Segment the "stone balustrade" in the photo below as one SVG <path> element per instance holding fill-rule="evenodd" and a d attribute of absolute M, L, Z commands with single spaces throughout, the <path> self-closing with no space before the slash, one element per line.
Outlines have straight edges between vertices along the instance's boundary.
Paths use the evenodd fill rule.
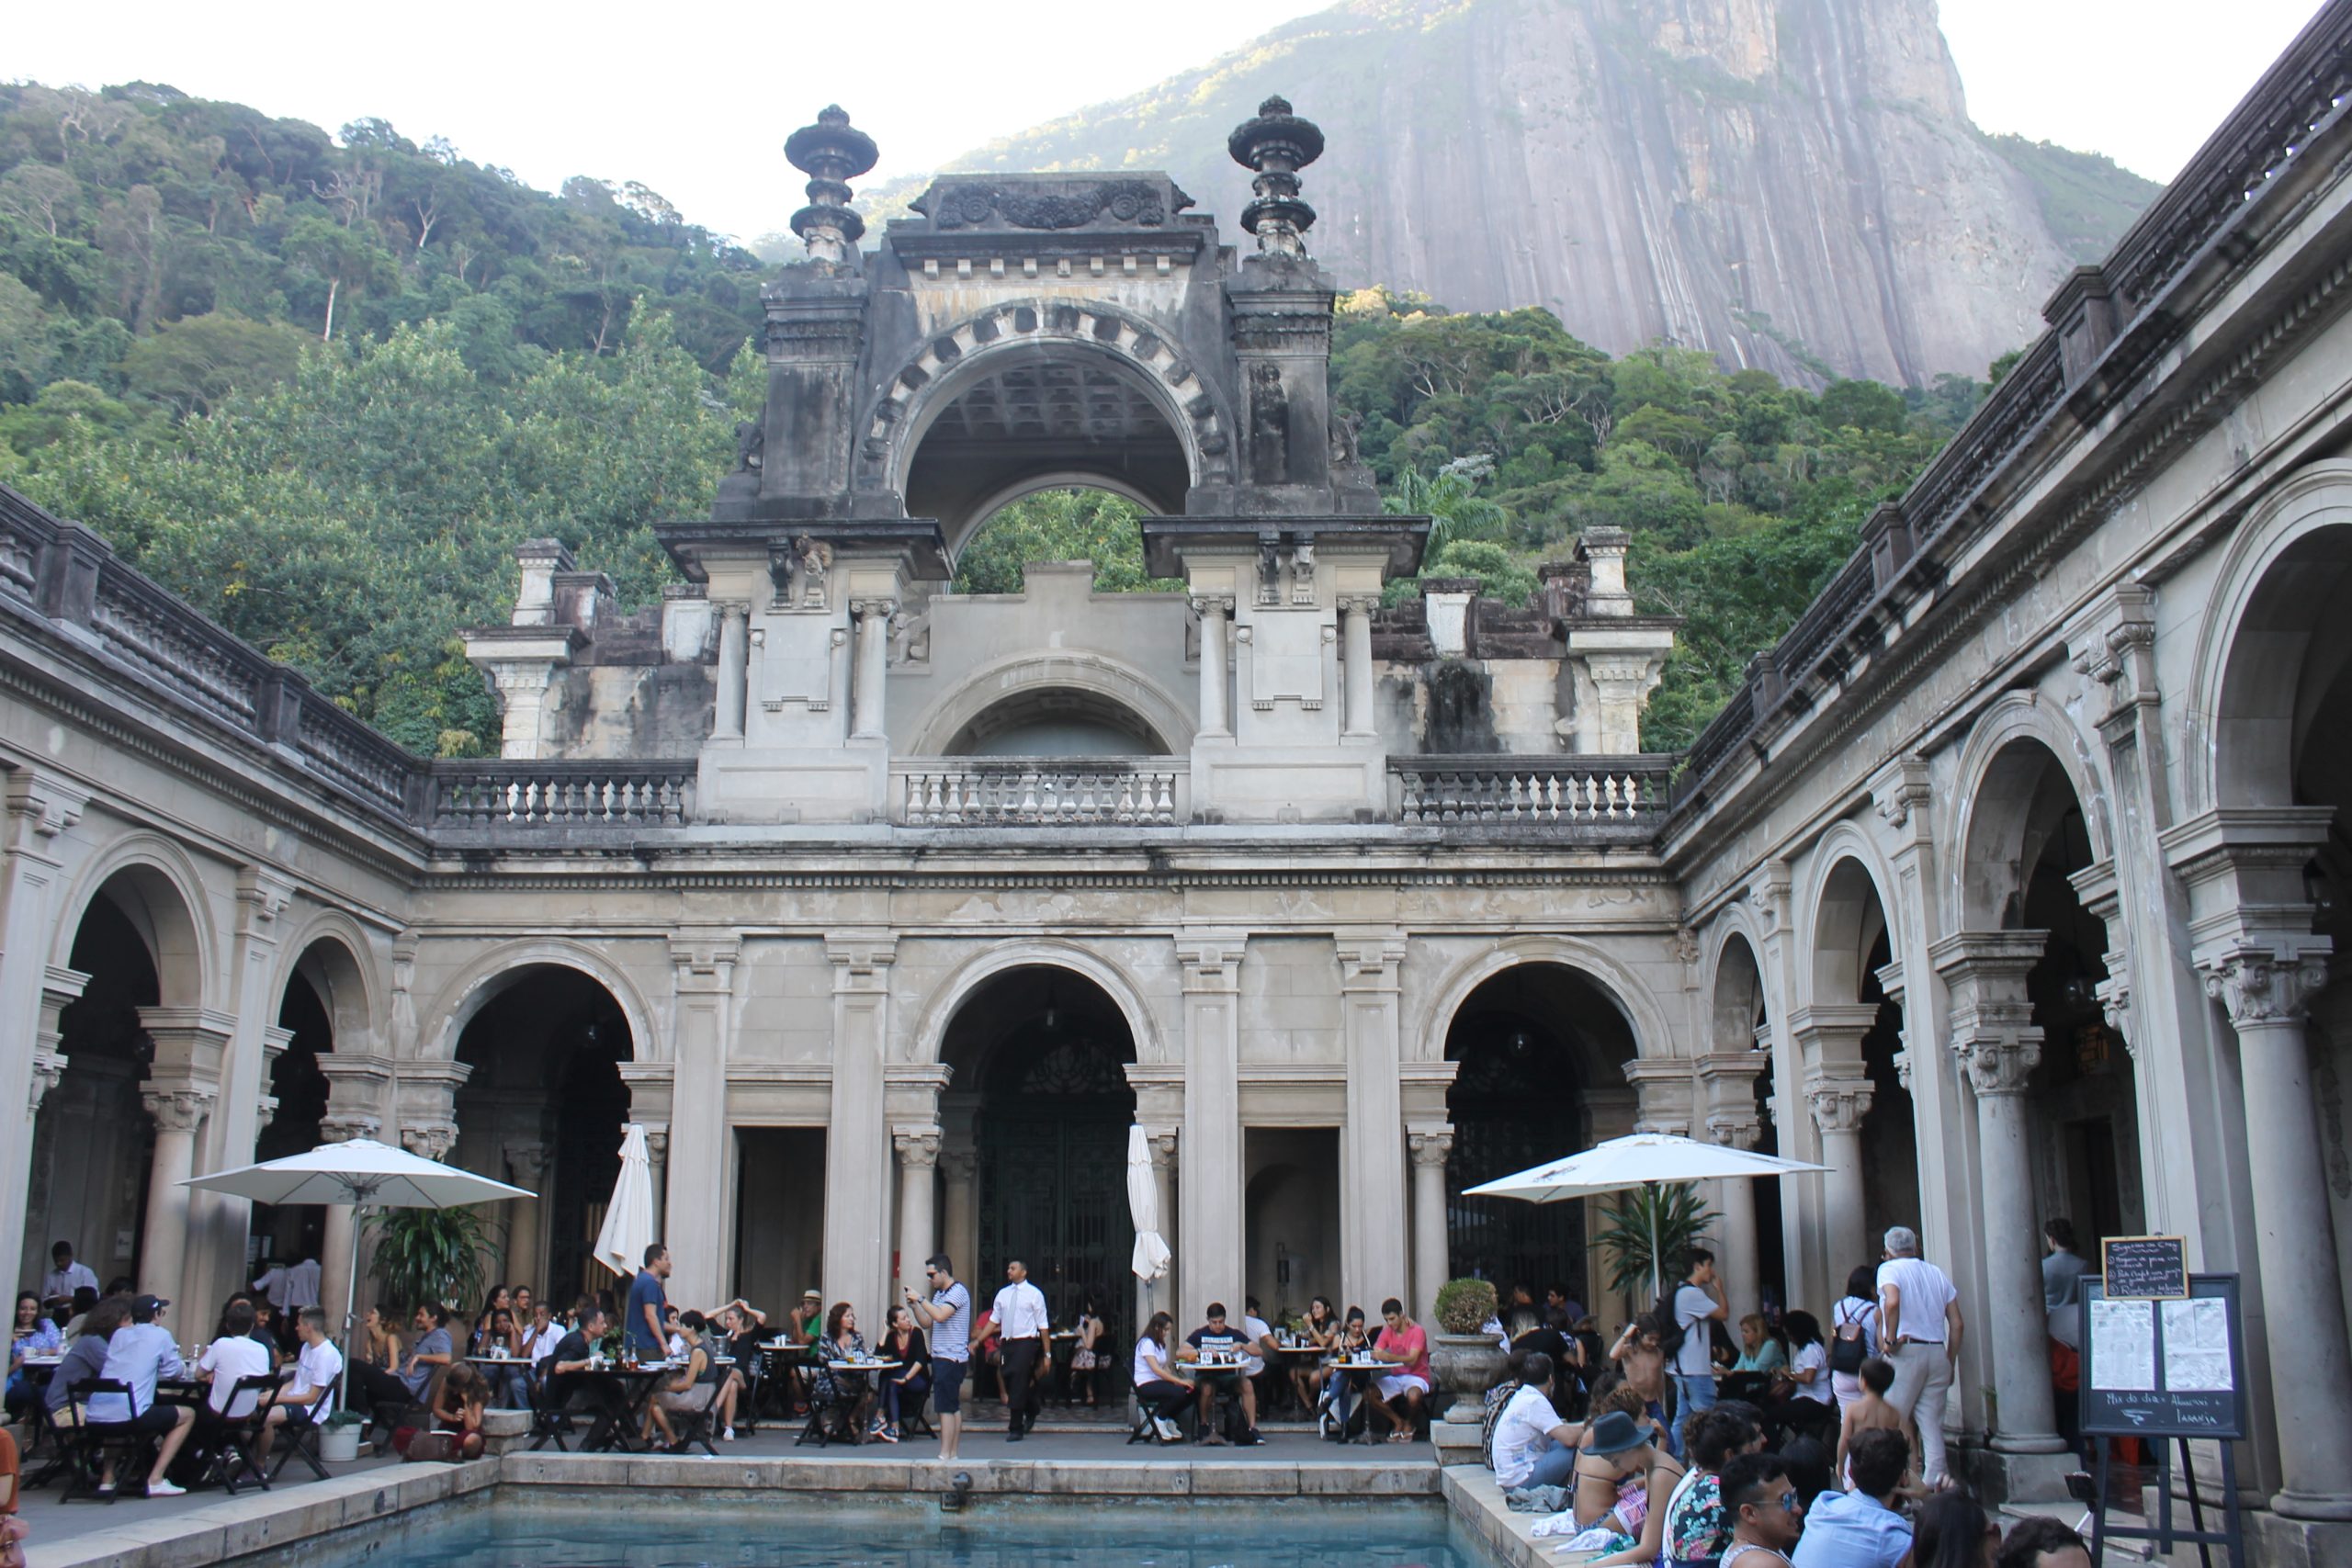
<path fill-rule="evenodd" d="M 894 766 L 897 819 L 907 826 L 934 827 L 1099 826 L 1175 825 L 1188 818 L 1189 762 L 1183 758 L 1132 758 L 911 760 Z"/>
<path fill-rule="evenodd" d="M 1392 805 L 1396 822 L 1416 826 L 1480 823 L 1535 827 L 1555 826 L 1646 827 L 1665 809 L 1672 757 L 1617 757 L 1468 755 L 1391 759 Z"/>
<path fill-rule="evenodd" d="M 692 822 L 696 765 L 690 760 L 645 761 L 492 761 L 435 763 L 431 767 L 424 825 L 429 829 L 673 828 Z"/>

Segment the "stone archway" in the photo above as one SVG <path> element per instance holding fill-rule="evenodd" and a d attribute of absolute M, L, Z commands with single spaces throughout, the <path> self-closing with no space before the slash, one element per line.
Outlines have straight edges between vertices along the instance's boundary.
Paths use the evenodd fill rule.
<path fill-rule="evenodd" d="M 1767 1002 L 1761 970 L 1750 935 L 1735 928 L 1718 946 L 1710 994 L 1708 1050 L 1699 1065 L 1703 1102 L 1694 1118 L 1693 1135 L 1768 1154 L 1780 1154 L 1779 1131 L 1768 1111 L 1775 1091 L 1774 1065 L 1767 1038 Z M 1716 1183 L 1724 1278 L 1736 1306 L 1769 1302 L 1790 1304 L 1781 1181 L 1739 1179 Z"/>
<path fill-rule="evenodd" d="M 1791 1017 L 1804 1077 L 1799 1102 L 1784 1092 L 1783 1105 L 1804 1104 L 1819 1134 L 1822 1163 L 1831 1168 L 1822 1181 L 1827 1280 L 1841 1281 L 1851 1268 L 1879 1256 L 1871 1237 L 1889 1225 L 1920 1224 L 1917 1148 L 1907 1077 L 1912 1066 L 1903 1049 L 1904 1010 L 1888 993 L 1884 976 L 1895 961 L 1891 928 L 1875 869 L 1846 841 L 1824 845 L 1826 865 L 1812 907 L 1812 1000 Z"/>

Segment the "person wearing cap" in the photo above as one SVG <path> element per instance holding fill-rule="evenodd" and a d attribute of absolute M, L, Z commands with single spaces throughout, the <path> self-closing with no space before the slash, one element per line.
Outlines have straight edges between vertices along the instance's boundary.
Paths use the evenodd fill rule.
<path fill-rule="evenodd" d="M 1579 1530 L 1603 1524 L 1634 1539 L 1634 1545 L 1596 1560 L 1589 1568 L 1617 1568 L 1621 1564 L 1657 1562 L 1660 1556 L 1667 1505 L 1684 1472 L 1683 1466 L 1657 1444 L 1652 1431 L 1644 1429 L 1625 1410 L 1610 1410 L 1592 1422 L 1571 1469 L 1571 1503 Z"/>
<path fill-rule="evenodd" d="M 145 1488 L 149 1496 L 178 1496 L 186 1490 L 170 1483 L 165 1474 L 190 1431 L 196 1412 L 190 1405 L 156 1405 L 155 1392 L 159 1378 L 181 1378 L 187 1372 L 171 1335 L 161 1321 L 171 1302 L 145 1293 L 130 1302 L 130 1322 L 111 1337 L 100 1377 L 125 1384 L 130 1393 L 98 1393 L 90 1400 L 85 1413 L 92 1425 L 125 1426 L 132 1432 L 162 1438 Z M 113 1450 L 107 1450 L 99 1489 L 101 1496 L 114 1495 Z"/>

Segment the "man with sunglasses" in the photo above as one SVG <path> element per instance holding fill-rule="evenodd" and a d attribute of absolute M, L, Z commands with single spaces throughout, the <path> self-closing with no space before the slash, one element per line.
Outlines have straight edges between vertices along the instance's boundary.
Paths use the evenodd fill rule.
<path fill-rule="evenodd" d="M 1719 1558 L 1719 1568 L 1792 1568 L 1790 1555 L 1804 1530 L 1804 1510 L 1781 1457 L 1773 1452 L 1740 1455 L 1730 1461 L 1720 1473 L 1720 1495 L 1724 1516 L 1733 1525 L 1731 1543 Z"/>

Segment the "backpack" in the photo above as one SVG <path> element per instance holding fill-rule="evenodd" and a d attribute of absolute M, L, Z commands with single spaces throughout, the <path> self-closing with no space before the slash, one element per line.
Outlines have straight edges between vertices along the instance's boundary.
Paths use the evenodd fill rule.
<path fill-rule="evenodd" d="M 1868 1346 L 1862 1321 L 1857 1318 L 1849 1318 L 1841 1305 L 1829 1348 L 1828 1362 L 1833 1374 L 1857 1375 L 1868 1356 Z"/>

